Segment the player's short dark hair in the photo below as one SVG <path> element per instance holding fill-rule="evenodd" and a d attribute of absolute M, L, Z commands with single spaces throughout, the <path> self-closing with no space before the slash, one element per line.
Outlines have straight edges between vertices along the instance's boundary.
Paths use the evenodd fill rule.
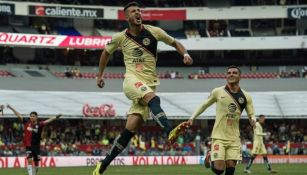
<path fill-rule="evenodd" d="M 265 117 L 265 115 L 261 114 L 257 117 L 260 118 Z"/>
<path fill-rule="evenodd" d="M 238 70 L 241 75 L 241 70 L 238 66 L 234 65 L 230 65 L 227 69 L 228 70 L 232 68 L 234 68 Z"/>
<path fill-rule="evenodd" d="M 36 111 L 32 111 L 30 114 L 31 117 L 32 114 L 35 115 L 37 118 L 38 114 Z"/>
<path fill-rule="evenodd" d="M 134 6 L 140 7 L 140 4 L 134 1 L 133 2 L 129 2 L 129 3 L 125 5 L 124 10 L 125 13 L 126 11 L 129 7 Z"/>

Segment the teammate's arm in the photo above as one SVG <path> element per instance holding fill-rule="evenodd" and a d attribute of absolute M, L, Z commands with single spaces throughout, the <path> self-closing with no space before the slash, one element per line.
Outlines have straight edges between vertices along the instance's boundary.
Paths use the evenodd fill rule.
<path fill-rule="evenodd" d="M 251 125 L 255 130 L 256 126 L 256 120 L 254 112 L 253 101 L 250 95 L 248 95 L 246 96 L 247 100 L 246 110 L 249 120 L 249 121 Z"/>
<path fill-rule="evenodd" d="M 14 112 L 14 113 L 22 123 L 23 120 L 23 116 L 18 112 L 11 106 L 8 104 L 7 103 L 7 108 Z"/>
<path fill-rule="evenodd" d="M 260 126 L 256 125 L 256 127 L 254 131 L 256 135 L 261 136 L 266 136 L 266 133 L 260 132 Z"/>
<path fill-rule="evenodd" d="M 50 123 L 58 119 L 63 115 L 61 114 L 59 114 L 53 117 L 50 117 L 50 118 L 42 122 L 45 124 L 45 125 Z"/>
<path fill-rule="evenodd" d="M 205 101 L 199 106 L 198 107 L 194 112 L 188 121 L 188 122 L 191 126 L 193 124 L 193 120 L 196 118 L 202 113 L 215 102 L 216 102 L 216 92 L 217 91 L 213 90 L 207 100 Z"/>

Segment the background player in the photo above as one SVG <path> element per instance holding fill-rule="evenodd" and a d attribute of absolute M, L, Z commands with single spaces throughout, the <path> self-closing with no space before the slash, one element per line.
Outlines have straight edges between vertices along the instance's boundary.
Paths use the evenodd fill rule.
<path fill-rule="evenodd" d="M 61 117 L 62 115 L 60 114 L 56 116 L 50 118 L 44 121 L 38 122 L 38 116 L 37 112 L 34 111 L 30 113 L 30 120 L 27 120 L 23 118 L 23 116 L 12 107 L 11 107 L 8 103 L 7 108 L 13 111 L 14 113 L 18 118 L 24 125 L 24 132 L 23 143 L 26 148 L 27 160 L 27 167 L 28 175 L 37 175 L 40 158 L 40 147 L 41 133 L 44 126 Z M 34 159 L 34 167 L 32 167 L 32 163 Z"/>
<path fill-rule="evenodd" d="M 160 105 L 160 98 L 155 93 L 156 86 L 159 85 L 159 80 L 156 73 L 157 47 L 158 41 L 162 41 L 167 44 L 173 46 L 183 57 L 183 62 L 188 65 L 192 64 L 193 61 L 182 44 L 177 41 L 160 28 L 149 25 L 142 24 L 142 20 L 141 11 L 138 3 L 132 2 L 125 6 L 124 11 L 129 28 L 121 32 L 114 35 L 111 42 L 106 47 L 101 56 L 99 66 L 99 72 L 97 80 L 97 84 L 101 89 L 104 85 L 103 73 L 108 61 L 109 57 L 116 49 L 120 47 L 123 53 L 126 70 L 125 78 L 123 84 L 123 90 L 128 99 L 132 100 L 132 105 L 128 113 L 127 122 L 125 128 L 115 140 L 109 153 L 107 154 L 105 159 L 98 163 L 92 175 L 97 175 L 102 174 L 114 158 L 121 152 L 122 152 L 136 132 L 140 127 L 144 121 L 146 121 L 149 115 L 149 111 L 152 111 L 154 120 L 163 128 L 164 132 L 168 134 L 170 140 L 176 140 L 176 134 L 169 135 L 169 133 L 172 129 L 165 114 Z"/>
<path fill-rule="evenodd" d="M 251 173 L 250 169 L 254 160 L 257 156 L 258 155 L 262 155 L 267 168 L 270 173 L 277 173 L 277 172 L 271 169 L 271 166 L 268 160 L 267 153 L 267 151 L 263 142 L 263 137 L 267 134 L 263 132 L 263 130 L 262 126 L 264 125 L 265 121 L 265 117 L 264 115 L 260 115 L 258 119 L 258 122 L 256 122 L 256 127 L 254 130 L 254 137 L 253 143 L 252 156 L 249 161 L 244 171 L 246 173 L 251 174 Z"/>
<path fill-rule="evenodd" d="M 234 66 L 230 66 L 227 70 L 227 76 L 226 74 L 227 83 L 226 85 L 213 89 L 208 99 L 199 106 L 187 122 L 191 125 L 193 124 L 193 120 L 199 116 L 202 113 L 210 106 L 214 103 L 216 103 L 216 117 L 213 129 L 211 136 L 212 140 L 211 145 L 211 154 L 208 150 L 205 161 L 206 168 L 211 166 L 212 171 L 217 175 L 223 174 L 225 169 L 225 163 L 226 165 L 226 175 L 233 175 L 235 171 L 235 168 L 237 161 L 242 159 L 241 151 L 241 147 L 239 127 L 239 121 L 242 113 L 245 108 L 248 115 L 251 125 L 254 126 L 255 124 L 254 109 L 252 99 L 250 95 L 245 91 L 241 89 L 239 85 L 240 79 L 241 71 L 238 67 Z"/>

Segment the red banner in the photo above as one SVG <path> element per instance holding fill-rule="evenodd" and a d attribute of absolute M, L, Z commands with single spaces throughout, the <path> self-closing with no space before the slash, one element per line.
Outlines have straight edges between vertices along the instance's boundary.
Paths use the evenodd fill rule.
<path fill-rule="evenodd" d="M 110 41 L 112 37 L 96 37 L 86 36 L 84 37 L 80 36 L 67 36 L 64 41 L 61 42 L 60 47 L 64 47 L 81 48 L 96 48 L 101 49 L 99 48 L 104 48 L 106 44 Z"/>
<path fill-rule="evenodd" d="M 85 48 L 98 49 L 103 49 L 107 43 L 111 41 L 112 37 L 110 36 L 76 36 L 54 35 L 42 35 L 32 34 L 12 33 L 0 33 L 0 45 L 24 46 L 28 46 L 47 47 L 53 47 L 74 48 L 82 48 L 87 49 Z"/>
<path fill-rule="evenodd" d="M 142 19 L 145 20 L 186 20 L 186 10 L 147 10 L 143 9 L 142 11 L 141 9 L 142 15 Z M 121 20 L 126 20 L 125 15 L 123 10 L 119 10 L 118 13 L 118 19 Z"/>

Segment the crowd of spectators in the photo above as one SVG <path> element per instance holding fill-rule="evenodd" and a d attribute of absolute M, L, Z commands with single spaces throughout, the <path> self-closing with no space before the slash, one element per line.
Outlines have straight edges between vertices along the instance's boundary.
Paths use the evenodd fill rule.
<path fill-rule="evenodd" d="M 91 155 L 105 155 L 111 146 L 116 137 L 124 127 L 123 123 L 119 123 L 111 125 L 109 121 L 97 120 L 99 121 L 87 120 L 61 120 L 53 124 L 46 126 L 42 133 L 41 147 L 42 151 L 42 155 L 55 156 L 68 155 L 78 156 Z M 197 138 L 199 138 L 201 147 L 200 153 L 203 154 L 208 145 L 208 134 L 211 130 L 213 125 L 213 120 L 209 120 L 209 128 L 202 128 L 198 126 L 193 127 L 187 131 L 184 135 L 179 137 L 176 144 L 170 148 L 166 143 L 167 136 L 163 134 L 161 129 L 151 121 L 150 125 L 142 128 L 132 139 L 128 148 L 123 153 L 123 155 L 162 155 L 166 154 L 173 155 L 195 155 L 197 152 L 195 147 Z M 305 126 L 303 120 L 268 120 L 264 128 L 267 134 L 264 139 L 265 143 L 269 145 L 267 150 L 271 154 L 285 154 L 283 146 L 288 140 L 299 145 L 292 150 L 292 154 L 299 154 L 306 153 L 306 148 L 301 146 L 306 145 L 307 139 L 307 134 L 304 128 Z M 10 156 L 25 155 L 25 150 L 22 145 L 23 126 L 16 119 L 4 120 L 0 120 L 0 156 Z M 241 133 L 242 143 L 251 144 L 253 135 L 252 130 L 247 121 L 241 124 Z"/>

